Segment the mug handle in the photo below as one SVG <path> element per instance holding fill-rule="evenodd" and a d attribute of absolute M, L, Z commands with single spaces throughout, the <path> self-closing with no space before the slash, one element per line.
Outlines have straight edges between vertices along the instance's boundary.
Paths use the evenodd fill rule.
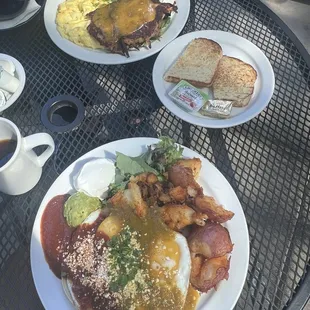
<path fill-rule="evenodd" d="M 31 158 L 39 165 L 37 166 L 42 167 L 45 163 L 53 153 L 55 149 L 55 144 L 53 139 L 49 134 L 45 133 L 37 133 L 23 138 L 23 146 L 25 151 L 27 151 L 31 150 L 35 147 L 42 145 L 47 145 L 48 147 L 40 156 L 36 156 L 34 159 L 31 155 Z"/>

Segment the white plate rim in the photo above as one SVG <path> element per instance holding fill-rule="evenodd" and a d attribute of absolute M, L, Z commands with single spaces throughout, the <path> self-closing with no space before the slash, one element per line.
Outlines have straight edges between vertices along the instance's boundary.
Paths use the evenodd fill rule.
<path fill-rule="evenodd" d="M 195 125 L 210 128 L 224 128 L 236 126 L 244 123 L 259 115 L 264 110 L 271 100 L 274 91 L 275 83 L 275 78 L 273 69 L 268 59 L 261 49 L 248 40 L 236 34 L 224 31 L 216 30 L 201 30 L 182 35 L 166 45 L 164 49 L 159 54 L 154 64 L 152 76 L 155 90 L 161 102 L 174 114 L 185 121 Z M 179 52 L 194 38 L 202 37 L 217 40 L 223 39 L 225 36 L 229 36 L 232 42 L 236 39 L 243 44 L 243 49 L 249 49 L 256 52 L 259 57 L 260 65 L 258 69 L 264 73 L 263 75 L 258 73 L 258 78 L 260 78 L 263 84 L 263 90 L 265 93 L 265 100 L 259 105 L 255 101 L 253 106 L 248 106 L 247 110 L 231 118 L 225 119 L 215 119 L 199 117 L 186 112 L 174 103 L 167 95 L 162 81 L 164 73 L 162 64 L 167 53 L 171 53 L 171 50 L 174 46 Z M 184 39 L 184 43 L 179 43 L 183 41 Z M 250 102 L 251 104 L 253 97 Z"/>
<path fill-rule="evenodd" d="M 79 158 L 62 172 L 50 187 L 45 195 L 37 212 L 33 227 L 30 246 L 30 259 L 32 275 L 38 294 L 45 309 L 50 310 L 61 307 L 61 309 L 73 309 L 73 307 L 63 293 L 60 280 L 56 278 L 46 263 L 40 239 L 40 223 L 43 212 L 49 200 L 57 194 L 66 194 L 72 187 L 68 179 L 73 171 L 75 166 L 80 169 L 81 165 L 89 160 L 100 157 L 106 157 L 113 158 L 115 155 L 115 151 L 121 151 L 126 154 L 126 148 L 130 149 L 130 156 L 136 156 L 146 150 L 146 146 L 152 144 L 157 143 L 159 140 L 155 138 L 126 138 L 128 139 L 117 140 L 101 146 L 87 153 Z M 208 160 L 194 151 L 184 147 L 183 153 L 184 157 L 199 157 L 202 161 L 202 171 L 207 168 L 209 176 L 212 173 L 212 182 L 216 181 L 220 185 L 219 189 L 212 186 L 212 194 L 217 198 L 218 192 L 227 191 L 227 198 L 230 204 L 234 206 L 235 215 L 231 221 L 227 222 L 229 228 L 232 222 L 236 222 L 234 230 L 230 232 L 234 246 L 231 258 L 230 276 L 228 281 L 222 281 L 216 291 L 205 294 L 203 303 L 199 304 L 198 310 L 204 309 L 206 304 L 209 310 L 232 310 L 236 303 L 241 293 L 246 278 L 249 261 L 249 236 L 245 217 L 240 203 L 234 191 L 226 179 L 216 167 L 211 164 Z M 50 293 L 51 288 L 49 284 L 60 288 L 54 292 L 52 297 Z M 236 234 L 238 241 L 232 237 Z M 58 192 L 60 187 L 63 192 Z M 225 294 L 225 300 L 221 297 Z M 61 305 L 56 303 L 61 301 Z"/>
<path fill-rule="evenodd" d="M 47 0 L 44 9 L 44 21 L 45 27 L 49 36 L 56 46 L 66 53 L 75 58 L 85 61 L 93 63 L 109 65 L 115 65 L 131 63 L 144 59 L 153 55 L 160 51 L 165 46 L 170 42 L 176 38 L 183 29 L 188 19 L 190 11 L 190 0 L 176 0 L 178 8 L 178 13 L 175 14 L 171 23 L 159 40 L 155 40 L 152 44 L 152 49 L 142 49 L 139 51 L 129 51 L 130 57 L 128 58 L 124 56 L 116 54 L 107 53 L 103 51 L 99 51 L 93 50 L 79 46 L 62 37 L 57 30 L 55 20 L 58 4 L 59 4 L 66 0 Z"/>

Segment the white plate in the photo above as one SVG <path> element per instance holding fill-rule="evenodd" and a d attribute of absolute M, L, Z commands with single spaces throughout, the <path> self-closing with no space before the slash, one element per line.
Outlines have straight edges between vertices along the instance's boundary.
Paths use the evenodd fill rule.
<path fill-rule="evenodd" d="M 153 40 L 151 49 L 142 48 L 138 51 L 129 51 L 130 58 L 124 56 L 110 53 L 100 50 L 85 48 L 75 44 L 68 40 L 63 38 L 57 30 L 55 21 L 58 5 L 65 0 L 47 0 L 45 5 L 44 14 L 44 20 L 46 29 L 53 42 L 61 49 L 68 54 L 76 58 L 93 63 L 113 65 L 111 64 L 122 64 L 134 62 L 149 57 L 158 52 L 171 41 L 177 37 L 177 36 L 182 30 L 185 25 L 189 15 L 190 7 L 190 0 L 176 0 L 176 4 L 178 7 L 178 13 L 173 14 L 171 23 L 159 40 Z M 173 0 L 168 0 L 164 2 L 174 3 Z"/>
<path fill-rule="evenodd" d="M 261 50 L 251 42 L 237 35 L 227 32 L 211 30 L 189 33 L 178 38 L 166 46 L 157 57 L 153 70 L 153 81 L 156 92 L 162 103 L 173 113 L 177 116 L 186 121 L 193 124 L 205 127 L 214 128 L 224 128 L 238 125 L 250 120 L 259 114 L 268 104 L 273 94 L 275 82 L 274 73 L 270 62 Z M 252 98 L 250 102 L 246 107 L 240 108 L 233 108 L 230 119 L 216 119 L 203 116 L 198 113 L 189 113 L 184 110 L 174 103 L 168 95 L 168 93 L 176 84 L 166 82 L 163 78 L 165 73 L 176 60 L 190 41 L 199 37 L 211 39 L 220 44 L 223 50 L 223 55 L 231 56 L 242 60 L 252 65 L 257 72 L 257 77 Z"/>
<path fill-rule="evenodd" d="M 229 277 L 228 281 L 222 281 L 219 285 L 217 291 L 213 290 L 207 294 L 202 296 L 197 309 L 220 310 L 229 310 L 233 308 L 242 290 L 247 273 L 249 256 L 249 240 L 247 226 L 244 214 L 238 198 L 229 184 L 222 174 L 206 159 L 188 148 L 184 148 L 183 157 L 199 157 L 202 161 L 201 177 L 198 181 L 203 187 L 205 193 L 214 196 L 225 208 L 234 212 L 235 216 L 225 225 L 229 231 L 234 246 L 231 258 Z M 64 294 L 60 280 L 53 274 L 45 260 L 40 238 L 40 224 L 42 215 L 45 208 L 50 199 L 57 195 L 67 193 L 73 189 L 72 184 L 73 177 L 87 161 L 97 158 L 106 158 L 115 159 L 115 152 L 118 151 L 131 156 L 137 156 L 147 150 L 147 146 L 158 142 L 158 139 L 150 138 L 133 138 L 112 142 L 97 148 L 84 155 L 68 167 L 56 180 L 50 188 L 44 198 L 37 213 L 32 233 L 30 255 L 32 272 L 35 285 L 45 309 L 50 310 L 58 309 L 67 310 L 74 309 Z"/>
<path fill-rule="evenodd" d="M 19 98 L 23 91 L 25 85 L 26 79 L 26 77 L 24 69 L 21 63 L 16 59 L 8 55 L 4 54 L 0 54 L 0 60 L 8 60 L 13 62 L 15 67 L 15 71 L 14 75 L 19 81 L 20 82 L 18 87 L 15 93 L 13 93 L 3 106 L 0 107 L 0 113 L 8 108 Z"/>

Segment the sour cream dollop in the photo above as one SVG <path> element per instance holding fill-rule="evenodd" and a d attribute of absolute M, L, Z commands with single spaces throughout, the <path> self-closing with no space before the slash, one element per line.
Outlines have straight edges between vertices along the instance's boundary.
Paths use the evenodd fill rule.
<path fill-rule="evenodd" d="M 93 197 L 97 197 L 102 200 L 106 198 L 108 193 L 109 185 L 115 181 L 115 166 L 113 161 L 109 159 L 101 158 L 103 159 L 95 159 L 88 162 L 83 166 L 73 181 L 76 191 L 81 191 L 88 195 Z"/>

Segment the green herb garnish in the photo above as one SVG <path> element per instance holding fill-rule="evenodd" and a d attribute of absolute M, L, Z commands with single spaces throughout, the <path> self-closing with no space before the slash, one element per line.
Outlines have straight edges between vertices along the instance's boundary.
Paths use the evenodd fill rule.
<path fill-rule="evenodd" d="M 109 274 L 111 279 L 110 284 L 110 289 L 113 291 L 118 291 L 123 290 L 127 283 L 133 280 L 141 266 L 142 251 L 140 249 L 135 236 L 132 232 L 128 225 L 117 235 L 112 237 L 108 243 L 110 259 Z"/>

